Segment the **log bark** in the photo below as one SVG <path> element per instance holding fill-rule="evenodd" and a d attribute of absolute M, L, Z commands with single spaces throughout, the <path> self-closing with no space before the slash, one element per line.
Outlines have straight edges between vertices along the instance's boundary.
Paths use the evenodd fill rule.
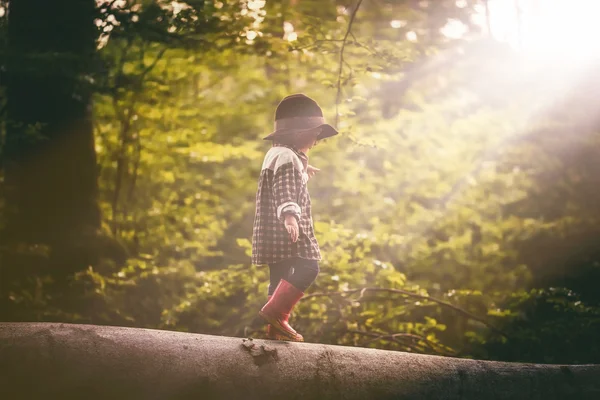
<path fill-rule="evenodd" d="M 331 345 L 266 341 L 134 328 L 46 323 L 0 323 L 0 398 L 7 399 L 215 399 L 322 399 L 596 399 L 600 398 L 600 365 L 574 365 L 568 366 L 490 362 Z"/>

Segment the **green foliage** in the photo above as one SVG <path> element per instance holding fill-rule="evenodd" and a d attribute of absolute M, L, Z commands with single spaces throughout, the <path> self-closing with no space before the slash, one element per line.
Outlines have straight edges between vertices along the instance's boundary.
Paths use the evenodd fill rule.
<path fill-rule="evenodd" d="M 106 323 L 240 336 L 261 335 L 264 328 L 255 315 L 266 299 L 268 269 L 250 264 L 249 254 L 256 182 L 267 144 L 260 139 L 271 130 L 273 110 L 280 98 L 291 92 L 309 93 L 319 101 L 331 123 L 339 112 L 340 135 L 317 145 L 310 153 L 311 163 L 323 170 L 309 182 L 317 237 L 324 253 L 320 276 L 294 312 L 293 323 L 309 341 L 459 356 L 535 362 L 599 362 L 600 300 L 589 277 L 598 277 L 598 232 L 597 156 L 600 139 L 590 92 L 576 91 L 553 105 L 547 96 L 562 92 L 546 83 L 561 73 L 539 79 L 540 70 L 521 71 L 519 56 L 501 45 L 479 40 L 467 43 L 440 36 L 439 29 L 449 17 L 467 21 L 475 1 L 460 9 L 447 0 L 431 10 L 404 2 L 385 1 L 381 8 L 366 4 L 359 10 L 340 70 L 340 50 L 352 10 L 346 2 L 301 1 L 295 2 L 188 2 L 192 7 L 176 13 L 163 2 L 132 2 L 132 8 L 100 11 L 114 27 L 98 54 L 104 69 L 98 73 L 94 107 L 100 193 L 105 229 L 127 247 L 130 257 L 122 264 L 105 260 L 68 278 L 68 301 L 57 302 L 44 290 L 54 279 L 42 273 L 2 294 L 18 318 Z M 286 41 L 283 21 L 291 23 L 299 40 Z M 389 27 L 389 14 L 406 23 L 400 30 Z M 420 33 L 416 43 L 403 39 L 411 29 Z M 581 86 L 595 80 L 583 77 Z"/>
<path fill-rule="evenodd" d="M 494 357 L 502 352 L 503 359 L 510 361 L 523 361 L 536 360 L 543 363 L 576 363 L 581 364 L 596 363 L 599 347 L 597 336 L 600 329 L 600 311 L 597 306 L 582 301 L 581 296 L 569 289 L 551 287 L 547 289 L 534 289 L 528 292 L 519 292 L 509 295 L 504 304 L 502 309 L 490 310 L 489 314 L 509 329 L 511 337 L 510 345 L 491 339 L 474 338 L 478 345 L 483 344 L 481 349 Z"/>

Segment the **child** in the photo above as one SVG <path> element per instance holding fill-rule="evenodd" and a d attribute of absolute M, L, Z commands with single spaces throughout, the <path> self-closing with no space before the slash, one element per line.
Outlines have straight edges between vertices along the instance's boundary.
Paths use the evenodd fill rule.
<path fill-rule="evenodd" d="M 315 237 L 311 212 L 311 203 L 306 181 L 319 170 L 308 164 L 308 153 L 318 140 L 333 136 L 338 133 L 333 127 L 325 123 L 321 109 L 315 101 L 301 93 L 285 97 L 278 106 L 275 113 L 275 131 L 263 139 L 273 141 L 273 146 L 266 154 L 259 179 L 256 200 L 256 210 L 253 231 L 252 262 L 256 265 L 268 264 L 270 273 L 269 298 L 258 314 L 267 322 L 267 336 L 272 339 L 303 341 L 303 337 L 290 326 L 288 322 L 291 311 L 318 275 L 321 256 L 318 244 Z"/>

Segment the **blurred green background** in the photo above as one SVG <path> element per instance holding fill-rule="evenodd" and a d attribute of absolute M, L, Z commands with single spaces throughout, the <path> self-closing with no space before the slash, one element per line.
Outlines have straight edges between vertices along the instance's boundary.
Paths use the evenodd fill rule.
<path fill-rule="evenodd" d="M 268 268 L 251 265 L 249 256 L 256 186 L 276 105 L 283 96 L 300 91 L 316 99 L 342 134 L 318 144 L 310 153 L 311 163 L 322 171 L 309 182 L 317 236 L 323 252 L 322 271 L 291 319 L 307 341 L 473 358 L 544 363 L 600 363 L 600 352 L 600 113 L 597 45 L 589 40 L 598 29 L 590 18 L 599 7 L 590 1 L 375 0 L 353 1 L 315 0 L 236 0 L 175 2 L 158 0 L 98 1 L 87 11 L 63 6 L 41 12 L 11 10 L 13 5 L 0 0 L 1 103 L 0 242 L 0 321 L 55 321 L 144 327 L 223 335 L 261 337 L 265 329 L 255 315 L 266 299 Z M 84 184 L 59 172 L 25 188 L 15 165 L 34 165 L 30 176 L 40 176 L 61 160 L 35 165 L 52 146 L 33 154 L 36 143 L 59 143 L 56 120 L 32 110 L 49 109 L 39 99 L 58 90 L 67 93 L 53 104 L 58 110 L 72 110 L 65 99 L 89 103 L 88 128 L 81 126 L 71 134 L 93 138 L 95 151 L 77 158 L 86 145 L 65 150 L 70 172 L 92 163 L 98 168 Z M 68 17 L 95 26 L 85 51 L 50 43 L 46 49 L 39 49 L 44 21 Z M 76 221 L 59 216 L 92 199 Z M 77 27 L 65 24 L 62 29 L 78 38 Z M 26 36 L 19 26 L 38 30 Z"/>

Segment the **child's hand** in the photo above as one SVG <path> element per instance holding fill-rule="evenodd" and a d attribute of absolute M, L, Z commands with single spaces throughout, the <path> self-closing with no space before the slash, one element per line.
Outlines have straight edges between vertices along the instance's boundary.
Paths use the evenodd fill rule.
<path fill-rule="evenodd" d="M 290 240 L 295 243 L 297 241 L 299 234 L 299 229 L 297 221 L 295 216 L 289 214 L 285 216 L 285 220 L 284 225 L 285 226 L 290 237 Z"/>
<path fill-rule="evenodd" d="M 307 168 L 307 173 L 310 179 L 311 178 L 316 174 L 316 173 L 320 171 L 320 169 L 312 166 L 310 165 L 308 165 Z"/>

